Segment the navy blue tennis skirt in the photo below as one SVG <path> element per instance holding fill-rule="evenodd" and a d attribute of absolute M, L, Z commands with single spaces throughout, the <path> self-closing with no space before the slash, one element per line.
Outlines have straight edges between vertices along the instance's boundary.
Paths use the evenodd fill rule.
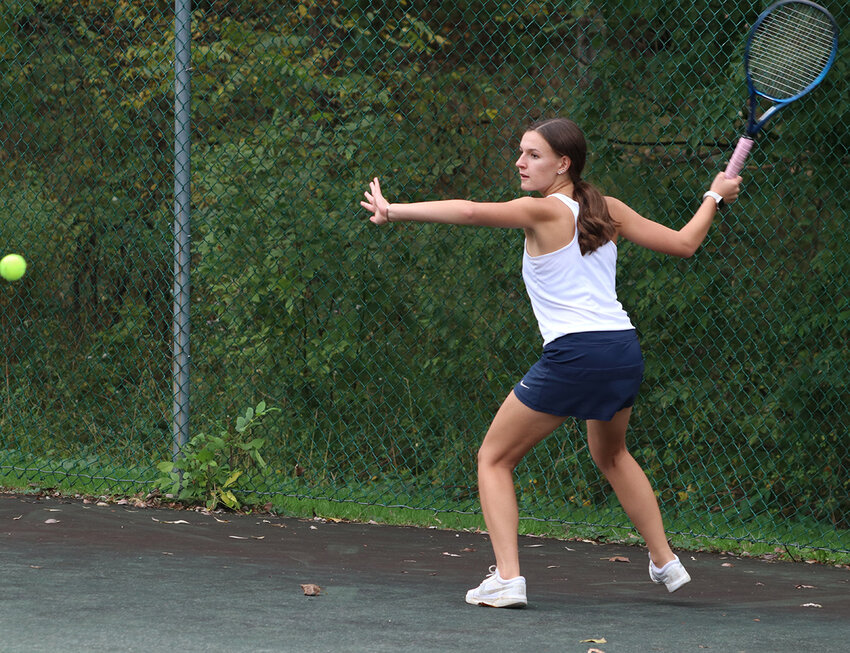
<path fill-rule="evenodd" d="M 524 404 L 534 410 L 558 416 L 569 416 L 584 420 L 591 419 L 608 421 L 620 410 L 633 405 L 643 377 L 644 363 L 635 329 L 619 331 L 603 331 L 568 334 L 547 344 L 540 359 L 514 388 L 515 395 Z"/>

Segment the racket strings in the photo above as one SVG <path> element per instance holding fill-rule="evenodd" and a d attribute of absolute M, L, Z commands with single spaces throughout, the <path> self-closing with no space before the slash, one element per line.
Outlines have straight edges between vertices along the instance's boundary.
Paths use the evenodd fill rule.
<path fill-rule="evenodd" d="M 786 99 L 801 93 L 817 80 L 829 63 L 833 53 L 835 37 L 833 23 L 822 12 L 807 5 L 796 5 L 792 3 L 779 8 L 766 17 L 754 34 L 749 49 L 749 71 L 752 82 L 758 92 L 776 99 Z"/>

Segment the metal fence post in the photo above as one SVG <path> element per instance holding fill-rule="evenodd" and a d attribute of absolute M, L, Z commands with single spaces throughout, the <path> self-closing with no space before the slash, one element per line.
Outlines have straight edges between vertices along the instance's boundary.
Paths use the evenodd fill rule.
<path fill-rule="evenodd" d="M 190 85 L 191 57 L 191 0 L 175 0 L 175 95 L 174 188 L 174 253 L 172 370 L 173 396 L 173 458 L 178 458 L 182 448 L 189 440 L 190 339 L 190 321 L 189 316 L 190 294 L 190 205 L 191 201 L 190 184 L 190 143 L 191 96 Z"/>

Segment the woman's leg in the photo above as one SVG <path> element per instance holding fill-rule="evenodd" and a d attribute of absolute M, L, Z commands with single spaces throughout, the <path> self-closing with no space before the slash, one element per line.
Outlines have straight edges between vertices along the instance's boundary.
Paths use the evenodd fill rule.
<path fill-rule="evenodd" d="M 659 568 L 675 558 L 667 540 L 657 500 L 647 477 L 639 465 L 627 450 L 625 443 L 625 435 L 632 408 L 627 408 L 618 412 L 611 421 L 587 420 L 588 444 L 592 458 L 602 472 L 606 476 L 625 511 L 646 542 L 653 562 Z"/>
<path fill-rule="evenodd" d="M 532 447 L 554 431 L 565 419 L 535 411 L 524 405 L 511 391 L 497 413 L 478 452 L 478 486 L 482 510 L 494 552 L 499 575 L 505 580 L 519 575 L 518 538 L 518 510 L 513 475 L 513 470 L 524 456 Z"/>

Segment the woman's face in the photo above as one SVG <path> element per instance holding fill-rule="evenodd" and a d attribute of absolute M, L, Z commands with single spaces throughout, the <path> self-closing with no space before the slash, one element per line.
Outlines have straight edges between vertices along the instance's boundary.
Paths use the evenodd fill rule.
<path fill-rule="evenodd" d="M 520 145 L 520 155 L 515 164 L 519 171 L 522 191 L 543 191 L 552 187 L 559 178 L 558 171 L 568 169 L 569 159 L 563 156 L 558 156 L 539 132 L 529 131 L 523 135 Z"/>

